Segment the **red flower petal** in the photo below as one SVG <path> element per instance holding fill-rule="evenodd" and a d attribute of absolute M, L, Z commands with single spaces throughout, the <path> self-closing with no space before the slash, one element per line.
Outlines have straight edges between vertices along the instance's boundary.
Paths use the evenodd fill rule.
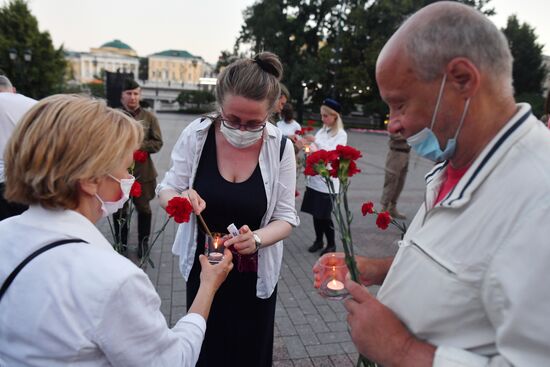
<path fill-rule="evenodd" d="M 379 228 L 384 230 L 388 228 L 388 227 L 391 222 L 392 218 L 389 212 L 385 211 L 378 214 L 376 221 L 376 224 Z"/>
<path fill-rule="evenodd" d="M 338 154 L 341 159 L 351 160 L 355 160 L 359 159 L 362 155 L 360 151 L 350 146 L 337 145 L 336 150 Z"/>
<path fill-rule="evenodd" d="M 133 197 L 137 198 L 141 196 L 142 194 L 142 189 L 141 185 L 138 181 L 134 181 L 134 182 L 130 190 L 130 196 Z"/>
<path fill-rule="evenodd" d="M 192 213 L 193 209 L 191 204 L 187 198 L 178 197 L 176 196 L 169 201 L 167 206 L 166 211 L 169 216 L 174 218 L 174 220 L 178 223 L 188 222 L 190 218 L 190 214 Z"/>
<path fill-rule="evenodd" d="M 145 163 L 147 159 L 148 155 L 148 153 L 144 151 L 140 150 L 136 150 L 133 154 L 133 159 L 137 162 L 141 163 Z"/>
<path fill-rule="evenodd" d="M 365 216 L 368 214 L 373 214 L 374 212 L 374 206 L 373 202 L 369 201 L 370 202 L 365 202 L 362 206 L 361 211 L 363 216 Z"/>

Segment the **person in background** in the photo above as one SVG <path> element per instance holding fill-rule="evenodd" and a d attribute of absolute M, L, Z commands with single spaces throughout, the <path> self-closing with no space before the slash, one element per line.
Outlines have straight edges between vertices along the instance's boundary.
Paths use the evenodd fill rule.
<path fill-rule="evenodd" d="M 172 166 L 157 189 L 162 207 L 174 196 L 189 197 L 197 214 L 201 215 L 211 232 L 227 233 L 227 227 L 233 222 L 239 229 L 239 234 L 224 243 L 234 251 L 236 267 L 217 293 L 208 323 L 208 329 L 197 366 L 272 367 L 275 308 L 283 251 L 283 241 L 300 222 L 295 207 L 296 164 L 292 144 L 282 144 L 287 140 L 275 126 L 267 121 L 279 99 L 282 64 L 276 55 L 265 51 L 253 57 L 238 60 L 226 67 L 219 76 L 216 87 L 216 97 L 219 110 L 210 117 L 202 117 L 192 122 L 182 133 L 172 152 Z M 173 248 L 173 253 L 179 256 L 180 269 L 187 282 L 187 305 L 192 303 L 201 282 L 199 278 L 199 255 L 204 253 L 205 229 L 194 215 L 189 222 L 179 225 Z"/>
<path fill-rule="evenodd" d="M 280 90 L 281 90 L 279 98 L 276 104 L 274 105 L 273 110 L 269 118 L 269 122 L 270 122 L 276 125 L 281 119 L 281 112 L 285 104 L 290 101 L 290 94 L 287 88 L 284 84 L 280 83 Z"/>
<path fill-rule="evenodd" d="M 282 133 L 284 135 L 291 139 L 295 143 L 297 136 L 295 131 L 301 130 L 301 126 L 294 118 L 294 109 L 290 103 L 286 103 L 283 107 L 281 113 L 281 120 L 277 122 L 277 126 Z"/>
<path fill-rule="evenodd" d="M 389 147 L 385 165 L 385 175 L 383 191 L 381 201 L 382 211 L 388 211 L 393 218 L 400 219 L 406 219 L 406 216 L 400 213 L 397 209 L 397 201 L 403 189 L 407 174 L 409 161 L 409 153 L 411 148 L 401 134 L 390 134 L 388 143 Z"/>
<path fill-rule="evenodd" d="M 307 176 L 306 189 L 300 211 L 312 214 L 315 233 L 315 238 L 314 242 L 308 249 L 309 252 L 316 252 L 322 249 L 321 255 L 330 252 L 334 252 L 336 248 L 334 225 L 332 219 L 332 204 L 329 192 L 327 186 L 321 177 L 317 176 Z M 340 103 L 333 99 L 327 98 L 323 102 L 321 108 L 321 117 L 323 125 L 319 131 L 313 136 L 309 135 L 297 141 L 296 145 L 300 148 L 309 143 L 312 152 L 321 149 L 328 150 L 334 150 L 339 145 L 347 145 L 347 134 L 344 129 L 342 119 L 340 115 L 341 107 Z M 336 192 L 339 192 L 339 179 L 331 178 Z M 325 236 L 327 240 L 327 244 L 324 248 L 323 237 Z"/>
<path fill-rule="evenodd" d="M 550 294 L 547 281 L 550 256 L 548 217 L 550 210 L 550 131 L 539 122 L 528 104 L 515 102 L 512 73 L 512 56 L 506 38 L 493 22 L 474 8 L 455 2 L 442 1 L 426 6 L 408 18 L 383 47 L 376 64 L 376 78 L 382 99 L 389 105 L 390 113 L 389 132 L 403 134 L 417 154 L 439 162 L 427 176 L 425 199 L 400 243 L 396 257 L 386 259 L 358 258 L 361 281 L 366 285 L 382 284 L 375 299 L 365 287 L 348 280 L 345 284 L 351 296 L 345 302 L 352 339 L 359 352 L 382 366 L 469 366 L 550 366 Z"/>
<path fill-rule="evenodd" d="M 188 313 L 170 330 L 160 310 L 161 300 L 146 274 L 126 258 L 118 254 L 94 224 L 122 206 L 128 197 L 134 179 L 127 171 L 133 160 L 133 153 L 140 145 L 143 135 L 141 125 L 121 112 L 110 108 L 102 101 L 74 95 L 55 95 L 39 101 L 24 117 L 15 130 L 6 150 L 6 198 L 31 206 L 23 214 L 0 221 L 0 348 L 0 361 L 3 366 L 45 366 L 58 367 L 71 365 L 86 366 L 195 366 L 205 333 L 206 321 L 216 291 L 232 268 L 231 253 L 227 250 L 225 260 L 214 266 L 201 256 L 201 285 Z"/>
<path fill-rule="evenodd" d="M 4 166 L 3 153 L 10 137 L 18 122 L 21 118 L 37 101 L 17 93 L 10 80 L 5 75 L 0 75 L 0 221 L 9 217 L 20 214 L 28 208 L 26 205 L 22 205 L 17 203 L 9 202 L 5 199 L 3 194 L 5 189 L 4 178 Z"/>
<path fill-rule="evenodd" d="M 140 258 L 147 253 L 152 220 L 152 215 L 150 201 L 154 199 L 155 193 L 157 172 L 150 155 L 159 152 L 163 144 L 161 132 L 157 117 L 152 113 L 140 107 L 141 89 L 138 83 L 132 79 L 124 79 L 121 97 L 122 110 L 141 124 L 144 131 L 144 138 L 139 150 L 145 152 L 146 157 L 144 163 L 136 160 L 133 173 L 137 181 L 141 184 L 142 194 L 138 197 L 131 197 L 137 211 L 138 233 L 138 239 L 137 256 Z M 127 243 L 128 229 L 127 222 L 127 206 L 113 215 L 116 238 L 120 234 L 120 238 L 115 239 L 125 247 Z M 119 221 L 123 223 L 121 228 L 119 228 Z"/>

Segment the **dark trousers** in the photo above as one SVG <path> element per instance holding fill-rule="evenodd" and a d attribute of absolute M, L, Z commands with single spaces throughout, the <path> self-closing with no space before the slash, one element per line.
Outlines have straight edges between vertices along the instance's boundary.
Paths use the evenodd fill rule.
<path fill-rule="evenodd" d="M 11 202 L 8 202 L 4 197 L 5 185 L 2 181 L 0 184 L 0 221 L 10 217 L 22 214 L 26 210 L 28 209 L 28 206 Z"/>
<path fill-rule="evenodd" d="M 315 232 L 316 237 L 315 242 L 318 243 L 323 243 L 323 235 L 325 235 L 327 239 L 327 247 L 335 247 L 335 234 L 334 227 L 332 219 L 322 219 L 314 217 L 313 221 Z"/>
<path fill-rule="evenodd" d="M 152 214 L 150 205 L 150 201 L 154 198 L 154 192 L 156 181 L 145 183 L 141 183 L 142 187 L 142 195 L 139 197 L 131 199 L 138 214 L 137 216 L 138 226 L 138 257 L 147 252 L 149 239 L 151 230 Z M 128 232 L 128 203 L 123 208 L 113 215 L 114 228 L 115 234 L 115 241 L 120 244 L 125 248 L 127 244 Z"/>

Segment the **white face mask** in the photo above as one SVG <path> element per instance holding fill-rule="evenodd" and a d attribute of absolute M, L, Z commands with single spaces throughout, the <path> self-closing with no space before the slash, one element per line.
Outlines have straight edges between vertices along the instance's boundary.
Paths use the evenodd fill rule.
<path fill-rule="evenodd" d="M 113 202 L 107 201 L 103 201 L 96 192 L 95 196 L 101 202 L 102 217 L 106 217 L 110 215 L 115 213 L 124 206 L 125 202 L 129 199 L 131 189 L 135 181 L 135 177 L 131 175 L 131 178 L 124 179 L 120 179 L 120 180 L 109 174 L 110 177 L 116 181 L 119 182 L 122 193 L 121 199 Z"/>
<path fill-rule="evenodd" d="M 237 129 L 231 129 L 226 127 L 224 123 L 220 123 L 220 130 L 223 135 L 230 144 L 237 148 L 245 148 L 250 146 L 259 140 L 262 136 L 264 130 L 256 131 L 249 131 Z"/>

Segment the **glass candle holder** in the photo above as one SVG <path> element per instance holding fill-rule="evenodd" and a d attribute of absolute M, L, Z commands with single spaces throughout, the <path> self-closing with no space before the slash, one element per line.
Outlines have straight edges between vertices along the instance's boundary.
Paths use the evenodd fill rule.
<path fill-rule="evenodd" d="M 212 264 L 216 264 L 223 260 L 225 247 L 224 244 L 226 238 L 225 238 L 224 234 L 220 233 L 212 233 L 212 236 L 206 235 L 206 239 L 205 250 L 208 260 Z"/>
<path fill-rule="evenodd" d="M 330 253 L 320 260 L 320 269 L 321 267 L 320 275 L 321 283 L 319 289 L 319 293 L 324 297 L 329 299 L 340 300 L 347 296 L 348 292 L 344 286 L 344 282 L 348 273 L 348 269 L 345 261 L 345 257 L 344 253 Z"/>
<path fill-rule="evenodd" d="M 303 149 L 306 154 L 306 155 L 310 153 L 310 144 L 304 144 Z"/>

